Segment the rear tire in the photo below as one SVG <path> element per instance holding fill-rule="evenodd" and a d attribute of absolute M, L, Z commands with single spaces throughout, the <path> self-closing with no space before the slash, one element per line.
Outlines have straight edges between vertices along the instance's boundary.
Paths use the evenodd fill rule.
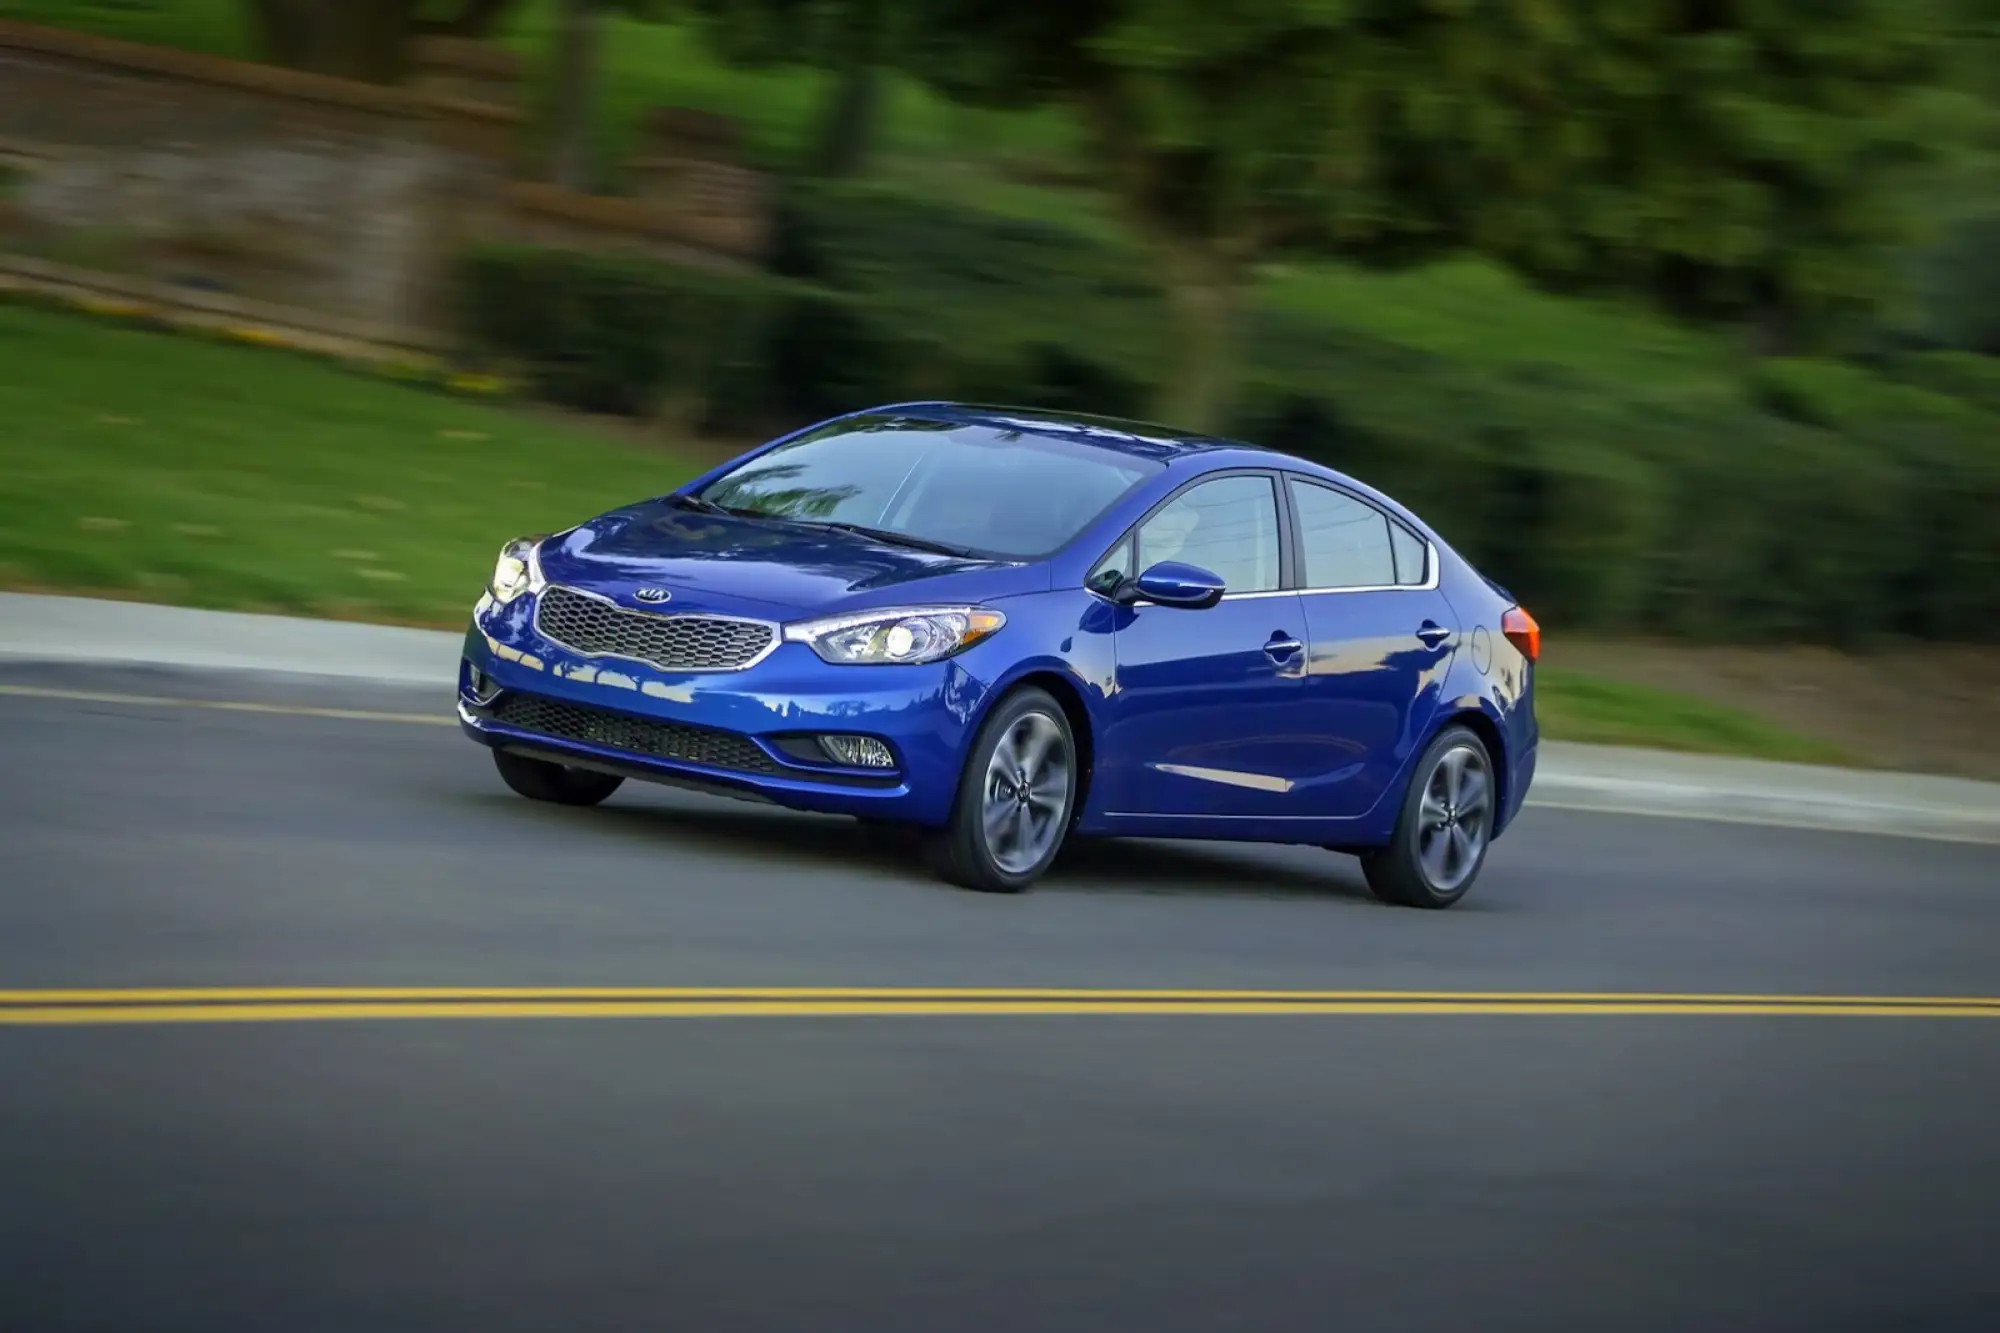
<path fill-rule="evenodd" d="M 1361 857 L 1364 874 L 1373 896 L 1387 904 L 1439 910 L 1460 901 L 1477 879 L 1491 841 L 1499 794 L 1490 754 L 1478 736 L 1468 728 L 1451 725 L 1434 739 L 1413 767 L 1392 842 Z"/>
<path fill-rule="evenodd" d="M 625 782 L 622 777 L 530 758 L 496 749 L 492 752 L 496 767 L 505 784 L 516 793 L 528 799 L 574 807 L 595 807 L 613 794 Z"/>
<path fill-rule="evenodd" d="M 1078 779 L 1075 741 L 1062 707 L 1042 689 L 1025 687 L 1003 699 L 982 726 L 968 755 L 947 825 L 926 834 L 925 853 L 934 872 L 949 882 L 983 892 L 1018 893 L 1026 890 L 1047 871 L 1059 853 L 1074 818 Z"/>

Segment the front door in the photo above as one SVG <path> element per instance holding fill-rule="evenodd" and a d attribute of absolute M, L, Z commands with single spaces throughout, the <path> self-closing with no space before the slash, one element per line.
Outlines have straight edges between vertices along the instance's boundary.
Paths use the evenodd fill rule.
<path fill-rule="evenodd" d="M 1301 786 L 1307 815 L 1348 819 L 1366 814 L 1387 796 L 1413 751 L 1425 743 L 1455 647 L 1459 622 L 1435 584 L 1434 553 L 1423 538 L 1379 509 L 1344 491 L 1296 477 L 1289 479 L 1301 564 L 1297 580 L 1309 633 L 1310 655 L 1301 730 L 1312 751 L 1311 772 Z"/>
<path fill-rule="evenodd" d="M 1116 687 L 1108 703 L 1099 779 L 1104 785 L 1103 810 L 1118 816 L 1203 815 L 1221 818 L 1281 817 L 1295 812 L 1299 781 L 1309 773 L 1310 752 L 1296 742 L 1304 695 L 1308 634 L 1299 597 L 1283 588 L 1281 528 L 1275 477 L 1260 472 L 1224 476 L 1196 484 L 1147 519 L 1109 561 L 1134 574 L 1167 559 L 1181 561 L 1219 574 L 1229 592 L 1208 610 L 1190 610 L 1146 604 L 1115 609 Z"/>

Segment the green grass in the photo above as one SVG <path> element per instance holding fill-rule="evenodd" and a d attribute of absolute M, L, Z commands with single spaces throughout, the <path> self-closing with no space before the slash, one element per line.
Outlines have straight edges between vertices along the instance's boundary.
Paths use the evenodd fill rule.
<path fill-rule="evenodd" d="M 560 428 L 523 413 L 378 380 L 286 352 L 224 345 L 18 306 L 0 310 L 0 516 L 0 584 L 116 594 L 182 604 L 448 626 L 460 624 L 501 542 L 514 535 L 559 527 L 631 499 L 668 490 L 698 467 L 691 459 Z M 1683 696 L 1545 668 L 1539 679 L 1541 717 L 1551 739 L 1639 745 L 1812 762 L 1843 762 L 1845 754 L 1750 715 Z"/>
<path fill-rule="evenodd" d="M 1544 665 L 1536 672 L 1537 713 L 1545 735 L 1552 740 L 1646 747 L 1804 763 L 1852 765 L 1856 758 L 1839 747 L 1773 724 L 1754 714 L 1681 694 L 1569 672 Z"/>
<path fill-rule="evenodd" d="M 0 0 L 0 17 L 82 30 L 117 39 L 172 47 L 238 59 L 255 59 L 245 0 Z"/>
<path fill-rule="evenodd" d="M 203 606 L 446 625 L 460 623 L 504 539 L 565 525 L 624 502 L 670 489 L 698 469 L 686 457 L 559 427 L 524 413 L 375 379 L 283 351 L 244 348 L 119 327 L 78 316 L 0 305 L 0 533 L 0 580 L 13 586 L 86 590 Z"/>

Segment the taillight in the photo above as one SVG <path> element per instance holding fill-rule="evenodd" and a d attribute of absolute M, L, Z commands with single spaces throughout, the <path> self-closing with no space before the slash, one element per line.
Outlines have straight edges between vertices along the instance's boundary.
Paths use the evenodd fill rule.
<path fill-rule="evenodd" d="M 1541 646 L 1541 631 L 1538 622 L 1523 608 L 1517 606 L 1510 609 L 1503 615 L 1501 625 L 1503 635 L 1532 663 L 1538 660 Z"/>

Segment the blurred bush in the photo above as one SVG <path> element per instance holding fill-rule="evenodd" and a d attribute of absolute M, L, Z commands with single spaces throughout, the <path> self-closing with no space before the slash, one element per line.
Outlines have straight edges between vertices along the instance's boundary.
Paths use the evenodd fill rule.
<path fill-rule="evenodd" d="M 1897 363 L 1902 382 L 1832 362 L 1763 363 L 1740 394 L 1727 389 L 1660 397 L 1639 385 L 1620 395 L 1546 376 L 1508 378 L 1395 348 L 1370 349 L 1349 337 L 1341 347 L 1295 328 L 1280 340 L 1316 374 L 1267 354 L 1232 434 L 1332 464 L 1405 500 L 1454 544 L 1558 627 L 1737 641 L 1810 640 L 1855 646 L 1895 636 L 1993 641 L 2000 609 L 2000 417 L 1985 406 L 1991 385 L 1981 361 L 1926 354 Z"/>
<path fill-rule="evenodd" d="M 471 345 L 555 403 L 587 411 L 646 416 L 694 411 L 687 424 L 728 434 L 763 432 L 890 400 L 944 397 L 1116 414 L 1138 414 L 1151 394 L 1156 293 L 1129 248 L 1083 240 L 1066 227 L 1013 220 L 950 204 L 925 204 L 868 185 L 789 186 L 781 205 L 771 273 L 694 270 L 641 259 L 518 246 L 482 247 L 465 257 L 459 283 L 462 329 Z"/>
<path fill-rule="evenodd" d="M 668 266 L 626 257 L 519 246 L 476 248 L 464 259 L 459 286 L 461 324 L 471 346 L 513 371 L 547 401 L 585 411 L 636 416 L 656 416 L 675 400 L 691 396 L 704 402 L 735 382 L 750 383 L 763 370 L 765 327 L 778 294 L 760 277 Z"/>
<path fill-rule="evenodd" d="M 1556 628 L 1753 641 L 1809 639 L 1851 645 L 1891 636 L 1994 640 L 2000 622 L 2000 373 L 1991 359 L 1960 352 L 1904 352 L 1877 370 L 1841 362 L 1778 358 L 1753 364 L 1741 383 L 1669 389 L 1576 376 L 1558 365 L 1500 370 L 1406 347 L 1296 311 L 1262 311 L 1246 334 L 1247 367 L 1232 434 L 1328 463 L 1398 496 Z M 543 397 L 585 410 L 674 416 L 692 428 L 740 436 L 770 434 L 836 413 L 899 400 L 941 397 L 1142 416 L 1160 376 L 1158 294 L 1130 252 L 1071 230 L 849 186 L 789 191 L 772 273 L 718 273 L 533 248 L 483 249 L 466 259 L 462 308 L 469 340 Z"/>
<path fill-rule="evenodd" d="M 1893 359 L 1886 365 L 1886 372 L 1897 380 L 1960 400 L 1985 412 L 2000 414 L 2000 356 L 1985 356 L 1959 351 L 1931 351 L 1908 353 Z"/>
<path fill-rule="evenodd" d="M 1989 213 L 1956 222 L 1919 260 L 1917 283 L 1921 312 L 1918 336 L 1934 345 L 2000 357 L 2000 213 Z"/>

